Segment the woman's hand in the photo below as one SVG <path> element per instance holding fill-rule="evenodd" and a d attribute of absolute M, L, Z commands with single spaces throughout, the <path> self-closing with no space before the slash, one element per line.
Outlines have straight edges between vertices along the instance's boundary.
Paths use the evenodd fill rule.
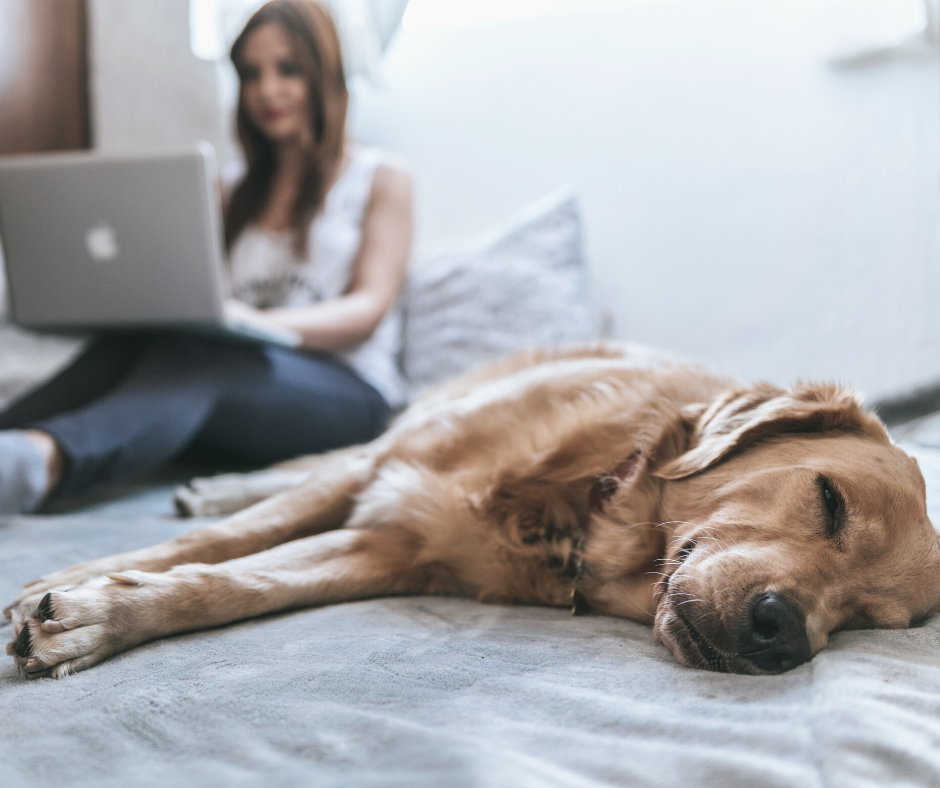
<path fill-rule="evenodd" d="M 227 321 L 256 327 L 268 331 L 278 332 L 282 334 L 286 332 L 297 334 L 297 345 L 302 344 L 300 336 L 297 332 L 281 324 L 275 320 L 271 319 L 266 312 L 257 309 L 241 301 L 234 299 L 227 299 L 224 305 L 224 314 Z"/>
<path fill-rule="evenodd" d="M 263 328 L 271 328 L 278 327 L 274 322 L 267 318 L 264 312 L 242 301 L 230 298 L 225 301 L 224 308 L 225 319 L 235 322 L 245 323 Z"/>

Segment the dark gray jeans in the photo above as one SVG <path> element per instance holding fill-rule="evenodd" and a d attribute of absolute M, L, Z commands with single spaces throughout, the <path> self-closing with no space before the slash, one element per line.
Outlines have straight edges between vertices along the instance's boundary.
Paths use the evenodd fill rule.
<path fill-rule="evenodd" d="M 263 465 L 302 454 L 315 453 L 373 439 L 385 428 L 390 410 L 381 396 L 349 368 L 327 356 L 303 353 L 274 346 L 255 346 L 219 340 L 187 337 L 110 335 L 95 340 L 74 362 L 45 384 L 21 398 L 0 415 L 0 429 L 36 427 L 53 436 L 65 455 L 65 470 L 54 497 L 71 495 L 98 483 L 122 480 L 145 473 L 168 461 L 194 443 L 225 453 L 235 460 Z"/>

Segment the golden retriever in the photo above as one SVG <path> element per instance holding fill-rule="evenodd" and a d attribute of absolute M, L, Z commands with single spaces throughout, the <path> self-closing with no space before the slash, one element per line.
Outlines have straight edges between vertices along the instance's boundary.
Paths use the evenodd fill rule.
<path fill-rule="evenodd" d="M 855 393 L 835 385 L 739 386 L 694 367 L 660 359 L 625 345 L 605 343 L 525 353 L 454 381 L 415 402 L 372 444 L 337 451 L 287 468 L 307 480 L 223 520 L 150 548 L 83 563 L 30 584 L 5 613 L 14 620 L 15 640 L 7 647 L 24 677 L 65 676 L 145 641 L 293 608 L 394 594 L 468 595 L 487 602 L 565 606 L 644 621 L 684 666 L 762 675 L 784 671 L 808 661 L 837 629 L 866 627 L 903 628 L 926 615 L 940 600 L 940 546 L 926 513 L 925 484 L 914 460 L 893 445 L 879 419 L 863 410 Z"/>

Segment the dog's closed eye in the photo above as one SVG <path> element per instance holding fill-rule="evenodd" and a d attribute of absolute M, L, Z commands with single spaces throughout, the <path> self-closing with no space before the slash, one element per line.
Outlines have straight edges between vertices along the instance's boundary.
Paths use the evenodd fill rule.
<path fill-rule="evenodd" d="M 817 484 L 819 489 L 826 535 L 830 538 L 837 539 L 845 523 L 845 507 L 843 497 L 831 480 L 821 474 L 817 479 Z"/>

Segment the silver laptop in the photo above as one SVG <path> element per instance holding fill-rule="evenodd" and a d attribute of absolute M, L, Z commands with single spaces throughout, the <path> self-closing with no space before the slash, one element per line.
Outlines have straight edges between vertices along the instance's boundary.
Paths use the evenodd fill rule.
<path fill-rule="evenodd" d="M 107 157 L 90 153 L 53 154 L 0 160 L 0 234 L 7 273 L 12 321 L 33 330 L 64 332 L 116 329 L 181 330 L 296 346 L 300 338 L 293 332 L 261 329 L 251 324 L 227 321 L 223 313 L 224 293 L 223 244 L 217 195 L 217 173 L 213 148 L 206 142 L 190 152 L 141 156 Z"/>

